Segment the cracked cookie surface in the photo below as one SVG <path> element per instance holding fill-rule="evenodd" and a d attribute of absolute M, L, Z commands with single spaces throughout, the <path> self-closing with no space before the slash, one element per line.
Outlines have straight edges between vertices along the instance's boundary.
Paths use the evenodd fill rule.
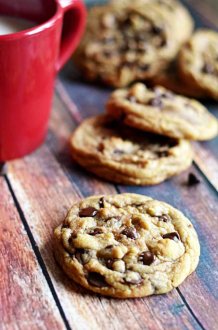
<path fill-rule="evenodd" d="M 72 207 L 63 223 L 55 231 L 55 255 L 58 262 L 69 277 L 86 288 L 101 294 L 119 298 L 141 297 L 156 294 L 166 293 L 181 284 L 196 268 L 199 260 L 200 248 L 197 235 L 191 223 L 182 213 L 166 203 L 157 201 L 145 196 L 133 194 L 120 194 L 122 195 L 94 196 L 77 203 Z"/>
<path fill-rule="evenodd" d="M 184 140 L 172 139 L 162 136 L 155 135 L 130 128 L 124 125 L 120 125 L 119 121 L 116 121 L 108 115 L 100 115 L 86 120 L 76 129 L 71 138 L 70 142 L 72 151 L 72 155 L 75 160 L 89 171 L 96 174 L 98 176 L 113 182 L 127 184 L 150 185 L 159 183 L 168 178 L 188 168 L 192 161 L 192 149 L 190 143 Z"/>
<path fill-rule="evenodd" d="M 218 131 L 218 120 L 200 103 L 198 101 L 174 94 L 163 87 L 157 86 L 152 89 L 147 88 L 144 84 L 138 83 L 127 89 L 121 89 L 113 92 L 107 103 L 107 110 L 109 114 L 116 118 L 120 118 L 126 124 L 142 130 L 164 135 L 174 138 L 181 138 L 193 140 L 205 140 L 210 139 L 216 136 Z"/>
<path fill-rule="evenodd" d="M 178 59 L 179 67 L 180 74 L 183 80 L 188 82 L 190 84 L 195 88 L 200 88 L 206 97 L 210 97 L 218 100 L 218 33 L 215 31 L 202 29 L 195 32 L 188 42 L 184 45 L 180 51 Z"/>
<path fill-rule="evenodd" d="M 140 80 L 152 77 L 174 57 L 180 46 L 187 38 L 176 33 L 171 32 L 176 30 L 168 10 L 165 10 L 155 2 L 149 1 L 145 5 L 142 1 L 137 1 L 121 8 L 117 5 L 110 5 L 95 7 L 90 10 L 86 32 L 84 37 L 74 57 L 74 61 L 81 69 L 85 77 L 89 80 L 100 80 L 109 85 L 116 87 L 120 87 L 125 86 L 135 80 Z M 186 31 L 185 28 L 179 30 Z M 187 34 L 190 35 L 189 28 Z"/>

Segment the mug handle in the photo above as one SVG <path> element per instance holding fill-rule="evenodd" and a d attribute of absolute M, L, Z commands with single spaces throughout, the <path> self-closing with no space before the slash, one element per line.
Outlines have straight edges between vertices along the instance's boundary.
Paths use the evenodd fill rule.
<path fill-rule="evenodd" d="M 59 3 L 63 10 L 63 18 L 62 37 L 59 56 L 56 67 L 57 71 L 61 69 L 69 58 L 77 46 L 79 42 L 84 31 L 86 19 L 86 11 L 85 6 L 82 0 L 58 0 Z"/>

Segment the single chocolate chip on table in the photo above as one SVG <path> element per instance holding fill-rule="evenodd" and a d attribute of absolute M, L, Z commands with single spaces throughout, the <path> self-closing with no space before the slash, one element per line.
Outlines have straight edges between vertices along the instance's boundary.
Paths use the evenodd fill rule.
<path fill-rule="evenodd" d="M 151 265 L 154 261 L 155 257 L 153 253 L 149 251 L 144 251 L 146 252 L 142 252 L 139 256 L 138 260 L 141 261 L 143 261 L 141 262 L 145 265 Z"/>
<path fill-rule="evenodd" d="M 97 214 L 98 210 L 93 207 L 88 207 L 86 208 L 85 208 L 79 211 L 79 216 L 82 217 L 93 217 Z"/>
<path fill-rule="evenodd" d="M 176 232 L 171 232 L 173 233 L 168 233 L 163 235 L 162 237 L 165 239 L 170 239 L 176 241 L 180 240 L 179 234 Z"/>
<path fill-rule="evenodd" d="M 99 288 L 108 286 L 107 282 L 105 281 L 105 277 L 102 275 L 96 272 L 90 272 L 88 275 L 87 279 L 90 284 L 96 287 L 100 287 Z"/>
<path fill-rule="evenodd" d="M 138 236 L 135 228 L 133 227 L 128 227 L 126 228 L 120 233 L 126 236 L 131 239 L 137 239 Z"/>
<path fill-rule="evenodd" d="M 195 185 L 200 183 L 200 180 L 192 173 L 190 173 L 188 177 L 188 185 L 190 186 Z"/>

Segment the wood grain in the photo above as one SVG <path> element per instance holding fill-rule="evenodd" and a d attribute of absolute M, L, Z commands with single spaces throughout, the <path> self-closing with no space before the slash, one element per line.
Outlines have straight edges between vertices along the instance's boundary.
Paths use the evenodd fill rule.
<path fill-rule="evenodd" d="M 116 192 L 113 186 L 102 182 L 90 176 L 86 176 L 83 171 L 75 169 L 69 157 L 67 146 L 68 137 L 74 125 L 62 102 L 56 98 L 55 103 L 55 110 L 52 117 L 50 134 L 46 146 L 41 147 L 36 153 L 21 160 L 15 161 L 10 164 L 9 179 L 20 203 L 28 197 L 28 202 L 22 208 L 27 220 L 31 225 L 31 229 L 50 274 L 55 288 L 70 325 L 74 329 L 102 329 L 102 325 L 108 329 L 156 329 L 163 329 L 167 328 L 176 329 L 178 322 L 180 323 L 180 329 L 202 329 L 188 310 L 179 294 L 175 291 L 165 296 L 126 301 L 103 298 L 88 293 L 77 285 L 70 283 L 56 264 L 52 255 L 52 232 L 54 227 L 61 222 L 65 215 L 68 207 L 82 195 Z"/>
<path fill-rule="evenodd" d="M 66 329 L 49 288 L 34 254 L 26 232 L 20 219 L 5 180 L 2 176 L 0 179 L 0 267 L 1 271 L 0 290 L 0 330 L 7 330 L 20 329 L 24 330 L 55 329 Z"/>

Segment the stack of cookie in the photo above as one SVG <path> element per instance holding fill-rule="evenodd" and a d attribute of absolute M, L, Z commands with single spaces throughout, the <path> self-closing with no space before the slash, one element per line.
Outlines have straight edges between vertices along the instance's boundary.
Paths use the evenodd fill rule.
<path fill-rule="evenodd" d="M 89 171 L 102 178 L 118 183 L 127 184 L 148 185 L 157 184 L 170 177 L 188 168 L 192 162 L 193 155 L 191 145 L 188 140 L 207 140 L 217 135 L 218 129 L 218 121 L 207 110 L 202 104 L 195 100 L 177 95 L 160 86 L 150 89 L 141 83 L 137 83 L 128 89 L 119 89 L 113 92 L 107 103 L 107 114 L 90 118 L 84 121 L 76 130 L 71 138 L 72 155 L 75 160 Z"/>
<path fill-rule="evenodd" d="M 88 23 L 85 35 L 74 57 L 74 61 L 82 71 L 84 77 L 89 80 L 99 80 L 112 87 L 124 87 L 135 81 L 147 80 L 152 85 L 159 84 L 177 93 L 193 97 L 210 97 L 218 100 L 218 33 L 210 30 L 200 30 L 193 34 L 194 23 L 192 17 L 184 6 L 176 0 L 112 0 L 109 4 L 92 8 L 89 13 Z"/>

